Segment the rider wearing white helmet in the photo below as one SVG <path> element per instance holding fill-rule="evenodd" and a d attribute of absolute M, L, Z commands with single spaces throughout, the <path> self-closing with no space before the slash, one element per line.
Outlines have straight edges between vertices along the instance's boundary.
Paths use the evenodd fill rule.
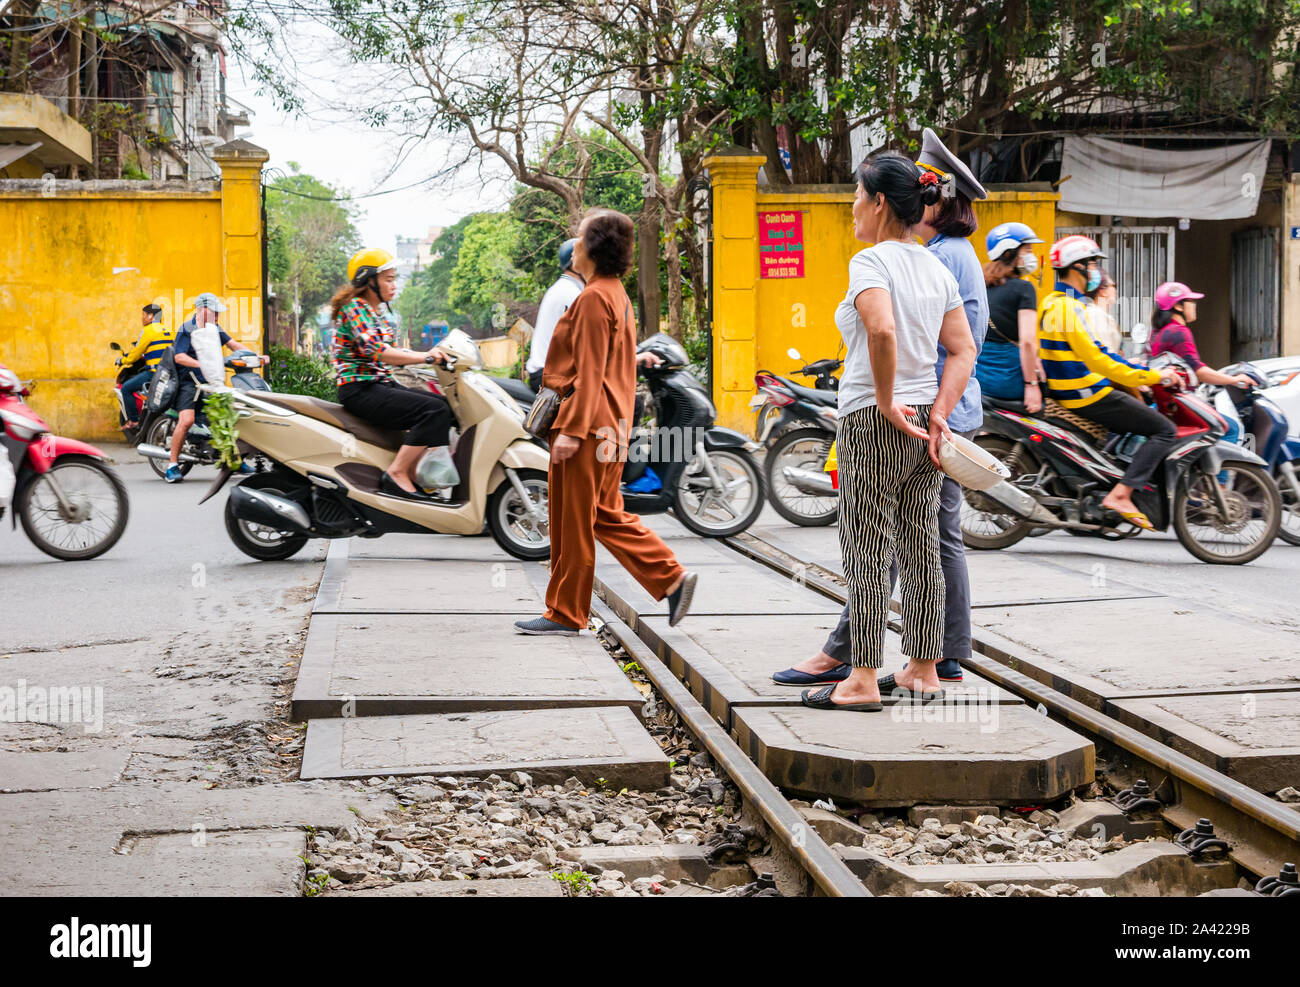
<path fill-rule="evenodd" d="M 1104 498 L 1102 504 L 1135 525 L 1150 530 L 1153 525 L 1132 501 L 1132 490 L 1146 485 L 1176 436 L 1175 426 L 1168 418 L 1121 388 L 1134 389 L 1159 383 L 1173 384 L 1178 378 L 1172 371 L 1156 371 L 1129 361 L 1096 342 L 1091 334 L 1085 292 L 1098 288 L 1103 277 L 1099 263 L 1105 256 L 1097 244 L 1087 236 L 1070 235 L 1055 243 L 1049 253 L 1049 263 L 1056 272 L 1055 290 L 1045 298 L 1039 312 L 1039 356 L 1047 381 L 1050 397 L 1068 409 L 1115 432 L 1146 435 L 1123 478 Z"/>
<path fill-rule="evenodd" d="M 976 365 L 976 375 L 985 394 L 1004 400 L 1022 400 L 1031 413 L 1042 409 L 1041 369 L 1037 354 L 1037 295 L 1032 284 L 1022 276 L 1037 270 L 1038 262 L 1032 246 L 1043 242 L 1029 225 L 1010 221 L 994 227 L 985 238 L 989 262 L 983 266 L 989 306 L 988 334 Z"/>

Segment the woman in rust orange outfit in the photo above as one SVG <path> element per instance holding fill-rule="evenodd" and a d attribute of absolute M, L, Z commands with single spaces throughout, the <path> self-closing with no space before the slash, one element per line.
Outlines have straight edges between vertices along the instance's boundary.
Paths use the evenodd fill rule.
<path fill-rule="evenodd" d="M 597 538 L 655 599 L 667 599 L 671 624 L 676 624 L 688 611 L 697 577 L 683 569 L 667 545 L 634 514 L 625 511 L 620 486 L 628 436 L 634 413 L 637 355 L 631 304 L 620 279 L 631 266 L 636 231 L 630 217 L 612 210 L 594 210 L 581 222 L 573 256 L 573 269 L 586 280 L 586 287 L 556 325 L 544 367 L 543 384 L 564 396 L 552 427 L 550 444 L 549 503 L 551 569 L 544 616 L 515 624 L 525 634 L 574 636 L 587 624 L 594 577 L 595 543 Z M 657 358 L 645 353 L 640 359 L 652 362 Z"/>

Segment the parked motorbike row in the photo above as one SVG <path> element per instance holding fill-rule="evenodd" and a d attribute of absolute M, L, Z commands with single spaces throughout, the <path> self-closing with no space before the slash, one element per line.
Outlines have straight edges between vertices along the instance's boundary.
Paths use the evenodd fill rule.
<path fill-rule="evenodd" d="M 1287 416 L 1262 388 L 1269 382 L 1248 364 L 1233 365 L 1224 372 L 1253 374 L 1256 388 L 1195 387 L 1196 377 L 1190 366 L 1172 354 L 1163 354 L 1149 363 L 1155 369 L 1174 367 L 1182 386 L 1153 388 L 1156 407 L 1177 425 L 1177 437 L 1153 483 L 1133 497 L 1158 531 L 1171 529 L 1191 555 L 1207 563 L 1242 564 L 1259 557 L 1277 537 L 1300 545 L 1300 438 L 1291 435 Z M 1028 413 L 1021 403 L 984 398 L 985 424 L 974 441 L 1009 469 L 1011 476 L 986 491 L 965 490 L 961 524 L 965 544 L 974 549 L 1004 549 L 1029 536 L 1060 529 L 1077 536 L 1124 539 L 1141 533 L 1100 504 L 1145 439 L 1131 435 L 1112 435 L 1103 443 L 1066 421 Z M 813 389 L 765 370 L 755 376 L 758 393 L 750 404 L 757 411 L 760 439 L 767 448 L 766 474 L 772 506 L 790 522 L 806 526 L 829 524 L 836 519 L 837 493 L 824 469 L 835 430 L 835 360 L 823 360 L 803 367 L 795 374 L 818 379 Z M 803 360 L 797 350 L 789 350 L 791 359 Z"/>

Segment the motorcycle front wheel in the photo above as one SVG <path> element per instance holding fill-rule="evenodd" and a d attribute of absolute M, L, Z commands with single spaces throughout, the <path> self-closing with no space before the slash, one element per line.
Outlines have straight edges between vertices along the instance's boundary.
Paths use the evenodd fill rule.
<path fill-rule="evenodd" d="M 819 429 L 803 428 L 784 433 L 767 451 L 764 465 L 768 490 L 768 499 L 778 514 L 791 523 L 802 526 L 825 526 L 834 523 L 838 516 L 838 494 L 834 492 L 824 496 L 804 492 L 785 479 L 781 470 L 788 467 L 818 473 L 822 473 L 835 435 Z"/>
<path fill-rule="evenodd" d="M 1281 477 L 1277 480 L 1282 502 L 1282 516 L 1278 534 L 1279 538 L 1291 545 L 1300 545 L 1300 499 L 1291 488 L 1288 479 Z M 1292 465 L 1296 470 L 1300 470 L 1300 460 L 1294 460 Z"/>
<path fill-rule="evenodd" d="M 995 502 L 979 491 L 963 487 L 960 511 L 960 524 L 964 545 L 972 549 L 995 550 L 1012 546 L 1031 534 L 1034 529 L 1033 523 L 1009 514 Z M 1037 472 L 1037 467 L 1012 440 L 998 435 L 980 435 L 975 438 L 975 443 L 1007 466 L 1011 471 L 1011 482 L 1024 473 Z"/>
<path fill-rule="evenodd" d="M 719 538 L 732 536 L 747 529 L 761 513 L 765 500 L 763 479 L 756 462 L 748 452 L 741 449 L 726 449 L 699 452 L 683 470 L 673 493 L 673 513 L 691 531 L 705 537 Z M 716 490 L 708 471 L 704 467 L 701 456 L 706 454 L 710 466 L 719 478 L 722 490 Z"/>
<path fill-rule="evenodd" d="M 99 461 L 87 456 L 67 455 L 59 458 L 47 473 L 36 476 L 19 494 L 15 507 L 24 530 L 35 546 L 46 554 L 61 560 L 88 560 L 107 552 L 120 538 L 125 529 L 129 514 L 129 503 L 124 485 L 113 470 Z"/>
<path fill-rule="evenodd" d="M 1225 463 L 1217 474 L 1209 474 L 1194 466 L 1180 481 L 1173 501 L 1173 527 L 1180 542 L 1195 558 L 1210 564 L 1245 564 L 1265 553 L 1280 531 L 1282 503 L 1276 483 L 1267 471 L 1250 463 Z M 1215 490 L 1217 485 L 1226 506 L 1226 515 Z"/>
<path fill-rule="evenodd" d="M 527 561 L 535 561 L 548 558 L 550 553 L 548 492 L 549 488 L 548 474 L 539 470 L 518 470 L 517 475 L 530 503 L 526 505 L 508 478 L 499 485 L 489 498 L 487 512 L 488 528 L 499 546 L 513 557 Z"/>

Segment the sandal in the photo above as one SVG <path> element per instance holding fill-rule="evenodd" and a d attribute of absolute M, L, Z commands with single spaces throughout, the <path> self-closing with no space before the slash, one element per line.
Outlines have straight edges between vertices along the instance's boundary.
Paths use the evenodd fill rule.
<path fill-rule="evenodd" d="M 876 680 L 883 697 L 887 693 L 897 698 L 925 702 L 935 701 L 943 698 L 945 691 L 941 688 L 936 691 L 923 691 L 918 693 L 897 683 L 894 675 L 892 673 Z"/>
<path fill-rule="evenodd" d="M 776 684 L 794 686 L 818 686 L 836 683 L 847 678 L 851 670 L 850 664 L 841 663 L 831 669 L 818 673 L 811 673 L 803 672 L 791 667 L 773 674 L 772 679 Z"/>
<path fill-rule="evenodd" d="M 801 695 L 801 701 L 804 706 L 814 709 L 825 710 L 840 710 L 870 712 L 882 711 L 884 706 L 879 702 L 874 702 L 843 704 L 833 703 L 832 698 L 837 684 L 832 684 L 818 690 L 805 690 Z"/>
<path fill-rule="evenodd" d="M 1146 515 L 1140 511 L 1121 511 L 1109 508 L 1124 520 L 1139 528 L 1150 531 L 1156 530 Z"/>

